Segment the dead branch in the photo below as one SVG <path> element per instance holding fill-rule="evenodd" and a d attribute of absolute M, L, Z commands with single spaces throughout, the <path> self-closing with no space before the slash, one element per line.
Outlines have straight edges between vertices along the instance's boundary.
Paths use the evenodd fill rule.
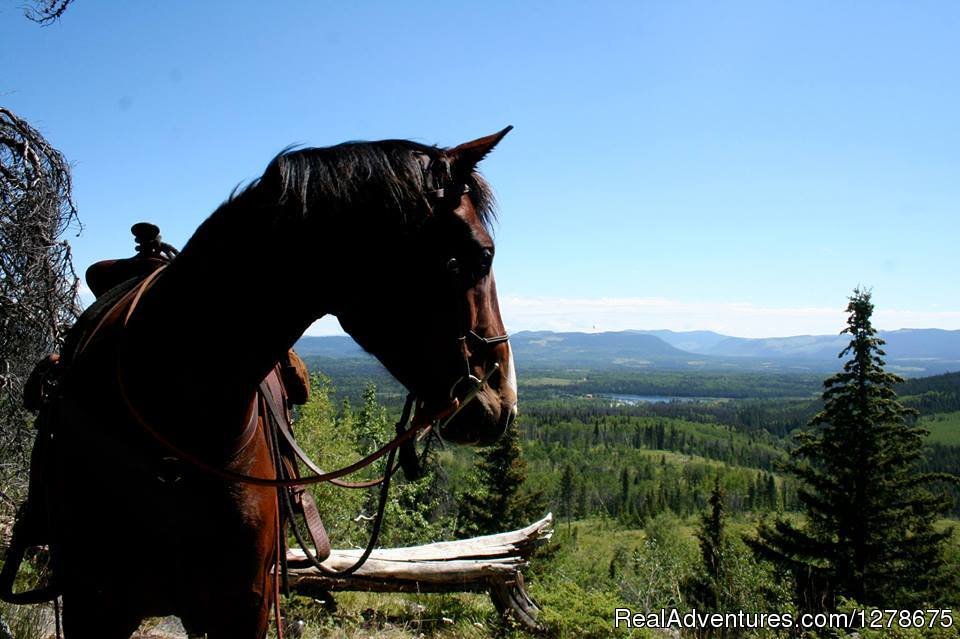
<path fill-rule="evenodd" d="M 499 612 L 513 618 L 529 630 L 537 632 L 543 629 L 537 620 L 539 609 L 526 591 L 521 571 L 535 549 L 548 541 L 552 534 L 552 514 L 523 529 L 488 536 L 409 547 L 375 550 L 365 564 L 355 574 L 345 577 L 331 577 L 311 566 L 301 550 L 290 550 L 287 555 L 291 586 L 303 595 L 315 595 L 330 591 L 347 590 L 381 592 L 488 592 Z M 329 569 L 340 570 L 353 564 L 362 550 L 334 550 L 323 565 Z"/>
<path fill-rule="evenodd" d="M 44 26 L 50 25 L 62 16 L 73 0 L 34 0 L 32 6 L 25 7 L 24 15 L 30 20 Z"/>
<path fill-rule="evenodd" d="M 60 238 L 69 231 L 81 229 L 72 197 L 70 169 L 64 157 L 46 141 L 40 133 L 8 109 L 0 107 L 0 460 L 0 484 L 15 495 L 25 482 L 32 433 L 29 428 L 31 417 L 22 407 L 23 386 L 36 361 L 59 348 L 66 330 L 79 314 L 78 280 L 72 264 L 69 244 Z"/>

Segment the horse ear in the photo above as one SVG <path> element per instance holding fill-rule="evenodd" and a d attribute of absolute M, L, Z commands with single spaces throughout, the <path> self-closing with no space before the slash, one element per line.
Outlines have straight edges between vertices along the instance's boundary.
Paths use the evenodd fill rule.
<path fill-rule="evenodd" d="M 502 140 L 504 136 L 512 130 L 513 126 L 509 125 L 499 132 L 468 142 L 459 145 L 447 151 L 454 172 L 463 175 L 469 174 L 482 159 Z"/>

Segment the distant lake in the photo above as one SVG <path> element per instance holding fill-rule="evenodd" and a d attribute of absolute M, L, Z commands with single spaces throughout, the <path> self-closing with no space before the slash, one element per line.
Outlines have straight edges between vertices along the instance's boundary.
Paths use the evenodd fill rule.
<path fill-rule="evenodd" d="M 643 403 L 691 402 L 704 401 L 709 401 L 715 399 L 707 397 L 678 397 L 674 396 L 642 395 L 616 394 L 607 395 L 598 395 L 598 397 L 611 400 L 617 403 L 631 405 L 635 405 Z"/>

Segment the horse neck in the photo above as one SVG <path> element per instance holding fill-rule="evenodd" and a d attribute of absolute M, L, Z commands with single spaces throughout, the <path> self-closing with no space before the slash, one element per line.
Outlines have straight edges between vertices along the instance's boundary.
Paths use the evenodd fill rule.
<path fill-rule="evenodd" d="M 304 278 L 295 277 L 301 257 L 295 241 L 284 237 L 265 212 L 252 212 L 230 219 L 210 220 L 143 296 L 130 331 L 142 377 L 149 383 L 150 394 L 157 398 L 185 398 L 205 418 L 223 422 L 219 430 L 242 422 L 256 388 L 278 360 L 320 313 L 303 296 Z M 251 222 L 263 224 L 260 229 L 251 228 Z"/>

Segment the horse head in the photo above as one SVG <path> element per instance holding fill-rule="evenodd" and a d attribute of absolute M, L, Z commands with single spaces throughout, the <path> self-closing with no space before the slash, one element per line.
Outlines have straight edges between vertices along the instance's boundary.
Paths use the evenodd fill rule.
<path fill-rule="evenodd" d="M 349 260 L 362 275 L 360 289 L 346 296 L 336 314 L 344 330 L 381 361 L 389 371 L 417 397 L 426 413 L 447 414 L 439 433 L 445 438 L 458 443 L 485 445 L 498 440 L 517 415 L 517 384 L 513 357 L 499 309 L 493 267 L 495 248 L 488 226 L 491 216 L 492 194 L 475 167 L 508 132 L 510 128 L 452 148 L 409 146 L 407 157 L 394 160 L 401 165 L 418 167 L 416 208 L 400 231 L 384 232 L 366 228 L 363 256 Z"/>

